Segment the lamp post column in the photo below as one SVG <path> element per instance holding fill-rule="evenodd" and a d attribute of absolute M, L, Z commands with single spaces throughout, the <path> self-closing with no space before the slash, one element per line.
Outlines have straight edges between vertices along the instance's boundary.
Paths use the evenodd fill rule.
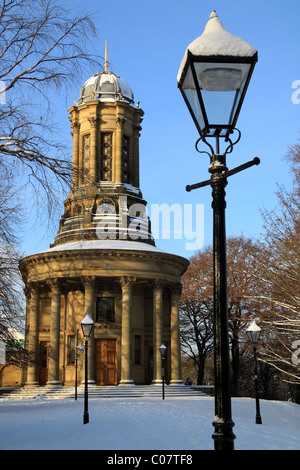
<path fill-rule="evenodd" d="M 253 348 L 254 358 L 254 363 L 255 367 L 254 371 L 255 389 L 256 409 L 256 424 L 262 424 L 262 419 L 260 413 L 259 397 L 258 386 L 258 375 L 257 362 L 256 347 L 254 344 Z"/>
<path fill-rule="evenodd" d="M 87 313 L 85 317 L 81 322 L 81 324 L 83 335 L 85 339 L 85 382 L 84 401 L 84 405 L 83 424 L 85 424 L 89 423 L 88 402 L 88 340 L 90 337 L 93 330 L 94 325 L 94 321 L 93 320 L 88 313 Z"/>
<path fill-rule="evenodd" d="M 226 239 L 225 214 L 226 203 L 225 200 L 225 189 L 227 182 L 225 174 L 227 169 L 225 163 L 225 155 L 213 155 L 213 160 L 210 167 L 212 192 L 213 200 L 212 204 L 213 210 L 213 242 L 214 264 L 214 358 L 215 380 L 215 416 L 213 424 L 215 431 L 213 435 L 216 450 L 233 450 L 235 436 L 232 430 L 234 425 L 231 412 L 229 347 L 228 334 L 227 282 Z"/>
<path fill-rule="evenodd" d="M 84 409 L 83 420 L 83 424 L 87 424 L 89 422 L 88 403 L 88 340 L 89 339 L 85 338 L 85 378 L 84 397 Z"/>

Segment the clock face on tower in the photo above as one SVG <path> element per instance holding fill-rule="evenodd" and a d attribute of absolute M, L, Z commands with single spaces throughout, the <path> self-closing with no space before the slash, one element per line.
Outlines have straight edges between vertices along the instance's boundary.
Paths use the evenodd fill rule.
<path fill-rule="evenodd" d="M 101 200 L 98 206 L 97 212 L 101 214 L 114 214 L 115 212 L 115 205 L 113 200 L 108 198 L 105 198 Z"/>

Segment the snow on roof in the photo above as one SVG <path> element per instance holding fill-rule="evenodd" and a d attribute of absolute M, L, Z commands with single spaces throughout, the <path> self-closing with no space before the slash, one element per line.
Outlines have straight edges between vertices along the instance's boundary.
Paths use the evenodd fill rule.
<path fill-rule="evenodd" d="M 124 250 L 145 251 L 159 253 L 166 253 L 159 249 L 154 246 L 147 243 L 131 241 L 113 240 L 81 240 L 83 241 L 70 242 L 58 245 L 51 248 L 42 252 L 43 253 L 50 253 L 59 251 L 80 250 L 112 250 L 110 249 L 119 250 Z"/>

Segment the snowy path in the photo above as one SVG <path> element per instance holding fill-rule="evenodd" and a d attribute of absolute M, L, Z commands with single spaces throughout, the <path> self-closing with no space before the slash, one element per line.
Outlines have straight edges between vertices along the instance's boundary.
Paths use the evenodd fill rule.
<path fill-rule="evenodd" d="M 157 398 L 139 399 L 89 399 L 90 423 L 82 425 L 83 407 L 83 400 L 28 400 L 24 401 L 0 400 L 0 450 L 17 449 L 46 449 L 143 450 L 213 450 L 213 442 L 211 436 L 213 431 L 212 422 L 214 415 L 214 400 L 210 397 L 162 400 Z M 255 401 L 249 398 L 232 399 L 235 438 L 235 450 L 276 450 L 300 450 L 300 406 L 290 402 L 260 401 L 263 425 L 255 425 Z"/>

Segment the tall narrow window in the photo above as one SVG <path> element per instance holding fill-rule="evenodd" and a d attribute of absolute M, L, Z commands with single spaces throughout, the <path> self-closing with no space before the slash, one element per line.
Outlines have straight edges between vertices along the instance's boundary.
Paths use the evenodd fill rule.
<path fill-rule="evenodd" d="M 122 169 L 123 179 L 122 177 L 123 182 L 127 183 L 131 183 L 129 163 L 129 150 L 130 140 L 128 136 L 123 136 L 122 156 Z"/>
<path fill-rule="evenodd" d="M 75 362 L 76 352 L 76 346 L 75 335 L 72 335 L 68 337 L 68 364 L 71 364 Z"/>
<path fill-rule="evenodd" d="M 101 155 L 100 176 L 100 180 L 105 181 L 111 181 L 112 179 L 112 134 L 110 133 L 101 133 Z"/>
<path fill-rule="evenodd" d="M 90 167 L 90 136 L 89 134 L 83 136 L 83 171 L 85 176 L 88 176 Z"/>
<path fill-rule="evenodd" d="M 99 297 L 97 298 L 96 311 L 96 321 L 99 322 L 114 322 L 115 320 L 115 307 L 114 298 L 112 297 Z"/>

